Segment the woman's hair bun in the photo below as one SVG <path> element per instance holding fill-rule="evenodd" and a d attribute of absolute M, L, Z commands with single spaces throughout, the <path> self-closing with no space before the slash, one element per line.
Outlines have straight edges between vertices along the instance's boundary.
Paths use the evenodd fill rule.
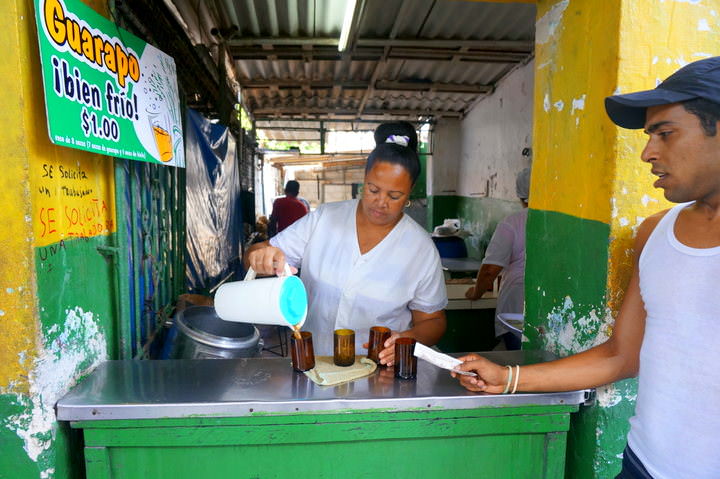
<path fill-rule="evenodd" d="M 408 122 L 402 121 L 395 122 L 381 123 L 376 129 L 374 133 L 374 137 L 376 145 L 384 144 L 390 139 L 388 142 L 406 146 L 416 153 L 418 143 L 416 130 L 413 125 Z M 405 137 L 407 140 L 407 144 L 403 145 Z"/>

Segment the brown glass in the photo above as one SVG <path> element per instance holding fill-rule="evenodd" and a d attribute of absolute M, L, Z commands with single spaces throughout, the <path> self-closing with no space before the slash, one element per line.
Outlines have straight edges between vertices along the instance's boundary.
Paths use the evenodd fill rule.
<path fill-rule="evenodd" d="M 395 377 L 403 379 L 415 379 L 417 374 L 417 359 L 414 355 L 414 351 L 416 339 L 400 337 L 395 342 L 395 352 L 394 363 Z"/>
<path fill-rule="evenodd" d="M 384 343 L 391 335 L 391 331 L 389 328 L 378 326 L 370 327 L 368 346 L 368 353 L 367 357 L 379 365 L 379 354 L 384 348 Z"/>
<path fill-rule="evenodd" d="M 339 329 L 334 331 L 334 353 L 333 357 L 335 366 L 350 366 L 354 364 L 355 360 L 355 335 L 353 330 L 349 329 Z"/>
<path fill-rule="evenodd" d="M 293 369 L 300 372 L 309 370 L 315 367 L 315 359 L 312 338 L 312 333 L 305 331 L 298 333 L 301 335 L 301 339 L 297 339 L 294 334 L 290 336 L 290 352 Z"/>

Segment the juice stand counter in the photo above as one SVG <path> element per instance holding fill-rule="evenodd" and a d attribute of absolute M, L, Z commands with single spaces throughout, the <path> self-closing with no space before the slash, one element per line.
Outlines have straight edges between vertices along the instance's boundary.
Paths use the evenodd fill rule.
<path fill-rule="evenodd" d="M 294 372 L 287 358 L 261 358 L 253 359 L 141 361 L 108 361 L 99 367 L 57 403 L 58 418 L 83 431 L 86 474 L 91 479 L 154 477 L 179 479 L 220 478 L 360 478 L 364 477 L 543 478 L 563 478 L 569 415 L 588 399 L 589 391 L 503 395 L 487 395 L 468 392 L 445 371 L 419 359 L 417 380 L 394 379 L 392 369 L 380 368 L 369 377 L 336 386 L 317 386 L 303 374 Z M 529 364 L 553 358 L 550 354 L 533 350 L 481 353 L 499 364 Z"/>

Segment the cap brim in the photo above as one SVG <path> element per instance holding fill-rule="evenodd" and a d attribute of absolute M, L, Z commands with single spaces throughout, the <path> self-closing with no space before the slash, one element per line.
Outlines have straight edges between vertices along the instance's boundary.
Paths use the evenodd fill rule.
<path fill-rule="evenodd" d="M 621 95 L 610 96 L 605 99 L 605 106 L 607 114 L 614 123 L 621 127 L 631 129 L 640 129 L 644 127 L 646 119 L 646 109 L 649 107 L 675 103 L 695 98 L 697 96 L 658 88 L 652 90 L 643 91 Z"/>

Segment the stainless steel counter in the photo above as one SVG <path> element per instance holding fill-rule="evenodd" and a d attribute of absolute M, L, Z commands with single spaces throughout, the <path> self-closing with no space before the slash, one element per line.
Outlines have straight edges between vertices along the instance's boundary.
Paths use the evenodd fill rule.
<path fill-rule="evenodd" d="M 490 395 L 473 393 L 466 390 L 445 371 L 419 359 L 417 380 L 394 380 L 391 369 L 381 368 L 369 377 L 338 386 L 316 386 L 304 374 L 293 372 L 288 358 L 264 358 L 258 359 L 134 361 L 109 361 L 104 363 L 57 403 L 58 420 L 88 420 L 174 418 L 193 416 L 234 417 L 265 413 L 292 413 L 314 411 L 334 411 L 355 410 L 466 409 L 486 406 L 579 404 L 585 401 L 586 391 L 505 395 Z M 503 364 L 528 364 L 553 359 L 550 353 L 534 351 L 483 352 L 488 359 Z"/>
<path fill-rule="evenodd" d="M 466 257 L 461 258 L 441 258 L 441 262 L 444 269 L 453 272 L 460 272 L 477 273 L 481 265 L 482 261 L 477 259 Z"/>

